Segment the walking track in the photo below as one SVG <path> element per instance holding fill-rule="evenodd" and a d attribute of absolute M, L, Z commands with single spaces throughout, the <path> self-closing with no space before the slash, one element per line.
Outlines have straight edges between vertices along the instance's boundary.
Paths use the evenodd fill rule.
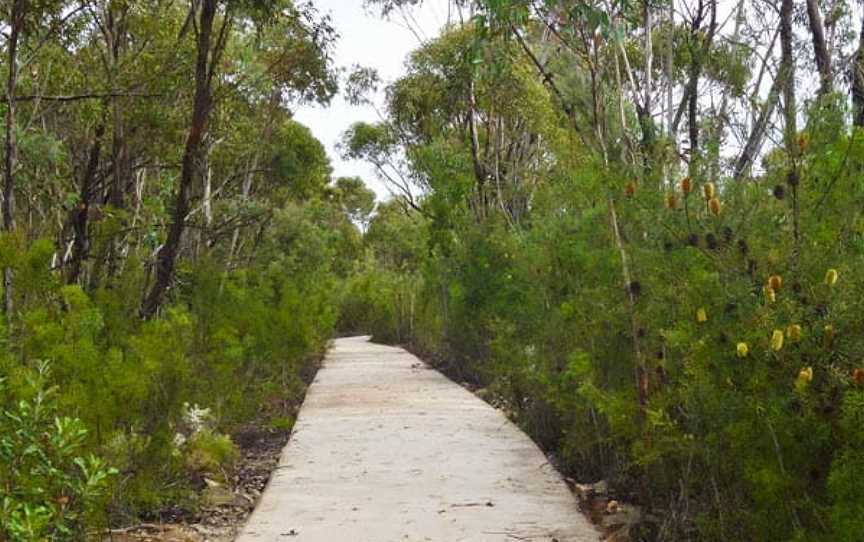
<path fill-rule="evenodd" d="M 575 498 L 535 444 L 502 414 L 402 349 L 373 344 L 360 337 L 336 340 L 307 395 L 291 438 L 264 496 L 236 542 L 515 542 L 588 542 L 600 537 L 578 510 Z"/>

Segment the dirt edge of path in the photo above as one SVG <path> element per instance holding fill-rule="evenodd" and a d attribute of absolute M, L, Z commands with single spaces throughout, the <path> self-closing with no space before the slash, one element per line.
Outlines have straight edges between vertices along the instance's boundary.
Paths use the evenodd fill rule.
<path fill-rule="evenodd" d="M 255 508 L 277 467 L 283 450 L 290 440 L 293 428 L 273 427 L 273 412 L 265 413 L 231 431 L 230 436 L 239 449 L 240 457 L 234 467 L 227 484 L 216 484 L 211 481 L 205 482 L 197 493 L 198 507 L 194 510 L 168 508 L 157 512 L 158 520 L 110 530 L 98 538 L 102 542 L 233 542 Z M 323 362 L 326 350 L 311 361 L 301 375 L 305 387 L 301 396 L 291 403 L 289 414 L 295 419 L 305 399 L 306 393 Z"/>

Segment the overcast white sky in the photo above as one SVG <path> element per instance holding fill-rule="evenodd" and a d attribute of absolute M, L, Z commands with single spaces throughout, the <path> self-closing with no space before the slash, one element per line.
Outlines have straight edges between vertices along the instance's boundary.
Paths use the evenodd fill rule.
<path fill-rule="evenodd" d="M 355 64 L 376 68 L 385 84 L 399 77 L 404 71 L 404 61 L 408 53 L 419 46 L 419 40 L 396 14 L 388 21 L 382 19 L 378 14 L 366 12 L 362 5 L 362 0 L 315 0 L 315 4 L 322 14 L 330 14 L 333 24 L 340 36 L 335 49 L 335 61 L 337 66 L 349 68 Z M 354 122 L 379 120 L 373 107 L 355 107 L 346 103 L 341 97 L 335 98 L 328 108 L 305 106 L 298 109 L 294 118 L 310 128 L 315 136 L 325 145 L 331 158 L 335 176 L 360 176 L 383 200 L 388 194 L 386 187 L 376 178 L 373 170 L 367 163 L 342 160 L 335 147 L 342 133 Z M 422 29 L 422 38 L 433 38 L 447 21 L 447 0 L 426 0 L 421 8 L 412 11 L 415 27 Z M 377 98 L 380 105 L 382 96 Z"/>

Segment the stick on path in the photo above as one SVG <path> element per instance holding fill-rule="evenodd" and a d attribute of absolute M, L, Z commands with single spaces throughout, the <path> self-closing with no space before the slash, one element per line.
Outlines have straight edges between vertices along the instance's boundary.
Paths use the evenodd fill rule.
<path fill-rule="evenodd" d="M 600 537 L 579 511 L 574 497 L 534 443 L 499 412 L 402 349 L 372 344 L 362 337 L 336 340 L 309 390 L 290 441 L 263 497 L 236 542 L 509 542 L 525 540 L 535 542 L 594 542 Z"/>

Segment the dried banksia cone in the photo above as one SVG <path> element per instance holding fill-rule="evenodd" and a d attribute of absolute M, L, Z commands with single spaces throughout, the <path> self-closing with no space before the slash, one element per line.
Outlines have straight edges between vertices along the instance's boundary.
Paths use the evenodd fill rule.
<path fill-rule="evenodd" d="M 825 278 L 825 284 L 832 286 L 836 284 L 838 280 L 839 276 L 838 271 L 832 268 L 827 270 Z"/>
<path fill-rule="evenodd" d="M 699 308 L 696 314 L 697 322 L 702 323 L 707 322 L 708 319 L 706 310 L 703 308 Z"/>
<path fill-rule="evenodd" d="M 719 248 L 717 237 L 712 233 L 708 233 L 705 238 L 707 247 L 710 249 L 715 250 Z"/>
<path fill-rule="evenodd" d="M 809 137 L 807 134 L 803 133 L 798 136 L 798 146 L 801 153 L 806 153 L 809 148 Z"/>
<path fill-rule="evenodd" d="M 685 196 L 690 194 L 693 188 L 693 184 L 690 177 L 686 177 L 680 182 L 681 189 Z"/>
<path fill-rule="evenodd" d="M 625 192 L 628 197 L 631 197 L 635 195 L 636 189 L 637 188 L 636 183 L 631 181 L 627 184 L 625 188 Z"/>
<path fill-rule="evenodd" d="M 766 297 L 766 302 L 770 304 L 776 302 L 776 293 L 774 289 L 766 286 L 764 289 L 765 299 Z"/>
<path fill-rule="evenodd" d="M 786 332 L 786 336 L 791 340 L 796 342 L 800 340 L 801 334 L 802 329 L 800 325 L 796 324 L 788 325 Z"/>
<path fill-rule="evenodd" d="M 768 280 L 768 286 L 774 290 L 779 291 L 782 286 L 783 281 L 781 276 L 777 275 L 771 275 Z"/>
<path fill-rule="evenodd" d="M 852 371 L 852 380 L 855 385 L 860 386 L 864 386 L 864 369 L 860 368 L 857 368 Z"/>
<path fill-rule="evenodd" d="M 667 209 L 673 210 L 677 208 L 678 203 L 677 198 L 674 194 L 667 194 L 665 201 L 665 205 Z"/>
<path fill-rule="evenodd" d="M 716 197 L 716 188 L 714 183 L 708 182 L 703 187 L 703 193 L 706 200 L 710 200 Z"/>
<path fill-rule="evenodd" d="M 772 350 L 776 351 L 780 351 L 783 347 L 784 343 L 784 335 L 782 330 L 776 329 L 773 332 L 770 343 Z"/>
<path fill-rule="evenodd" d="M 774 197 L 779 200 L 783 200 L 785 197 L 785 187 L 779 184 L 774 187 L 773 192 Z"/>
<path fill-rule="evenodd" d="M 711 213 L 715 216 L 719 216 L 721 212 L 721 201 L 715 197 L 709 200 L 709 209 Z"/>
<path fill-rule="evenodd" d="M 746 358 L 749 354 L 749 348 L 746 342 L 739 342 L 736 347 L 736 354 L 738 358 Z"/>

